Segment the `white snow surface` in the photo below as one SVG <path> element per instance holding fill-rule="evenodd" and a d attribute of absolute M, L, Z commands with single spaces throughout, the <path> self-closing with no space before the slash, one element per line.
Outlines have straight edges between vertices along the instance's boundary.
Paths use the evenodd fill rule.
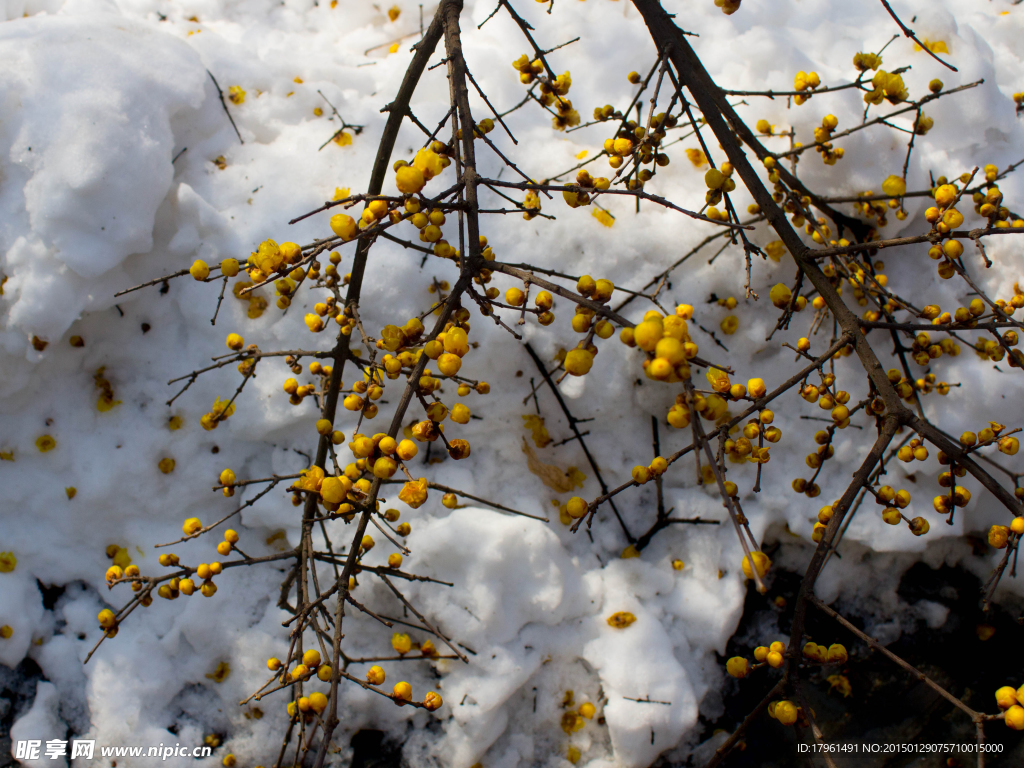
<path fill-rule="evenodd" d="M 4 0 L 0 38 L 0 318 L 0 450 L 14 455 L 0 466 L 4 518 L 0 550 L 16 555 L 17 567 L 0 575 L 0 619 L 14 634 L 0 643 L 0 664 L 34 658 L 45 674 L 33 706 L 14 726 L 13 739 L 60 739 L 69 731 L 104 745 L 200 744 L 212 732 L 226 741 L 203 765 L 215 766 L 230 751 L 242 766 L 273 765 L 286 724 L 284 692 L 239 707 L 267 678 L 266 658 L 287 653 L 286 613 L 276 607 L 283 570 L 273 564 L 224 573 L 216 596 L 158 600 L 133 614 L 85 667 L 81 662 L 100 637 L 95 614 L 128 601 L 128 588 L 106 589 L 107 546 L 123 546 L 145 574 L 160 573 L 153 545 L 179 538 L 184 517 L 217 520 L 253 492 L 227 500 L 209 490 L 225 466 L 242 478 L 298 472 L 313 441 L 314 405 L 289 406 L 280 384 L 291 374 L 281 362 L 266 362 L 238 401 L 238 413 L 212 433 L 200 429 L 199 416 L 238 386 L 233 367 L 205 374 L 169 407 L 169 380 L 206 365 L 232 330 L 264 349 L 329 346 L 327 335 L 312 337 L 301 320 L 315 296 L 305 292 L 286 315 L 272 307 L 255 321 L 229 292 L 211 328 L 218 287 L 181 279 L 116 298 L 115 291 L 207 260 L 242 259 L 266 237 L 304 243 L 328 233 L 326 213 L 289 227 L 286 221 L 333 198 L 336 186 L 364 189 L 388 104 L 405 71 L 419 27 L 418 6 L 398 0 L 401 16 L 390 22 L 383 5 L 303 0 Z M 722 654 L 743 610 L 742 551 L 731 526 L 669 526 L 635 559 L 619 560 L 627 538 L 605 505 L 590 532 L 573 535 L 558 521 L 555 495 L 529 473 L 520 448 L 533 365 L 509 335 L 476 313 L 465 375 L 492 382 L 492 394 L 466 399 L 481 420 L 459 430 L 474 445 L 471 459 L 424 468 L 433 480 L 551 519 L 547 524 L 475 506 L 447 511 L 436 493 L 416 512 L 392 500 L 411 524 L 409 570 L 455 584 L 413 583 L 405 594 L 462 646 L 470 662 L 385 663 L 388 678 L 439 691 L 447 702 L 437 713 L 401 708 L 354 685 L 342 686 L 339 765 L 354 730 L 375 726 L 403 742 L 411 765 L 502 768 L 539 764 L 566 768 L 566 745 L 575 745 L 590 768 L 642 768 L 668 749 L 682 759 L 705 737 L 696 718 L 721 714 Z M 927 186 L 929 172 L 954 176 L 986 162 L 1003 168 L 1024 156 L 1012 95 L 1024 82 L 1024 11 L 1004 0 L 902 0 L 893 6 L 922 38 L 945 41 L 959 73 L 949 72 L 901 37 L 885 49 L 885 67 L 912 66 L 903 76 L 914 95 L 936 76 L 949 88 L 984 78 L 984 84 L 927 106 L 936 127 L 916 141 L 907 178 L 911 190 Z M 793 0 L 748 0 L 728 18 L 710 2 L 667 1 L 714 78 L 730 89 L 790 89 L 796 70 L 816 70 L 825 85 L 851 81 L 854 52 L 879 49 L 898 30 L 878 4 Z M 671 211 L 614 199 L 611 229 L 556 199 L 543 204 L 558 220 L 492 217 L 484 230 L 500 259 L 607 278 L 636 289 L 713 230 Z M 859 511 L 845 537 L 852 551 L 825 571 L 818 594 L 896 602 L 893 575 L 921 556 L 932 565 L 960 561 L 984 575 L 991 560 L 972 556 L 961 536 L 1006 520 L 1006 513 L 974 483 L 974 502 L 948 528 L 929 511 L 938 464 L 891 467 L 891 484 L 908 488 L 933 529 L 925 538 L 885 526 L 873 508 Z M 556 70 L 573 72 L 571 98 L 586 121 L 595 105 L 627 103 L 633 91 L 624 75 L 653 66 L 653 48 L 637 12 L 625 0 L 557 0 L 550 16 L 536 3 L 517 3 L 548 48 L 580 34 L 582 41 L 551 55 Z M 707 298 L 737 296 L 740 331 L 724 339 L 727 352 L 696 331 L 703 354 L 776 386 L 795 370 L 792 356 L 779 345 L 805 334 L 810 310 L 767 344 L 776 315 L 766 300 L 769 286 L 792 277 L 792 264 L 755 263 L 752 283 L 762 300 L 743 300 L 742 253 L 734 247 L 710 264 L 706 249 L 675 274 L 664 300 L 693 303 L 702 326 L 715 330 L 727 312 Z M 817 508 L 837 497 L 863 453 L 863 431 L 841 432 L 817 501 L 793 494 L 789 481 L 805 471 L 817 409 L 791 394 L 776 410 L 783 435 L 756 495 L 751 465 L 733 468 L 754 535 L 792 543 L 791 568 L 802 569 Z M 603 343 L 591 375 L 563 383 L 575 415 L 593 417 L 588 440 L 610 486 L 651 457 L 650 415 L 662 418 L 676 393 L 641 378 L 639 356 L 613 339 Z M 379 243 L 366 273 L 362 317 L 370 333 L 423 312 L 432 278 L 455 280 L 454 266 Z M 939 378 L 965 386 L 926 400 L 927 413 L 953 434 L 996 418 L 1016 427 L 1009 378 L 966 353 L 938 361 Z M 529 49 L 503 12 L 476 31 L 494 5 L 468 1 L 462 23 L 468 63 L 499 110 L 518 103 L 524 90 L 509 63 Z M 811 155 L 799 167 L 808 185 L 842 195 L 875 188 L 902 168 L 907 136 L 883 127 L 841 140 L 847 156 L 831 169 Z M 518 148 L 498 128 L 490 137 L 536 179 L 573 166 L 578 152 L 600 150 L 606 126 L 560 134 L 536 107 L 508 117 Z M 826 112 L 847 129 L 861 120 L 861 94 L 849 90 L 796 105 L 750 97 L 740 110 L 752 123 L 762 117 L 806 143 Z M 245 553 L 255 557 L 295 546 L 300 516 L 284 492 L 273 492 L 235 521 Z M 969 301 L 963 282 L 939 280 L 923 249 L 885 258 L 890 285 L 950 310 Z M 726 521 L 716 493 L 695 484 L 692 462 L 683 461 L 665 478 L 665 504 L 680 516 Z M 1022 270 L 1012 238 L 992 238 L 990 271 L 968 252 L 969 267 L 990 293 L 1007 299 Z M 702 176 L 678 150 L 651 189 L 697 209 L 703 196 Z M 434 126 L 447 110 L 447 84 L 441 67 L 425 75 L 412 107 L 425 125 Z M 346 618 L 346 639 L 367 656 L 390 655 L 390 630 L 357 613 Z M 574 341 L 563 302 L 550 328 L 529 323 L 522 332 L 546 360 Z M 639 535 L 654 521 L 656 502 L 650 485 L 617 498 L 626 526 Z M 601 491 L 577 443 L 538 450 L 543 461 L 584 471 L 586 499 Z M 559 728 L 565 691 L 598 707 L 599 716 L 570 738 Z M 207 71 L 247 92 L 245 103 L 228 105 L 245 143 L 235 137 Z M 358 599 L 399 616 L 403 608 L 380 583 L 367 578 L 357 589 Z M 216 533 L 173 548 L 187 563 L 215 560 Z M 550 392 L 539 390 L 539 405 L 556 442 L 571 434 Z M 892 220 L 884 234 L 924 232 L 922 198 L 910 198 L 906 223 Z M 339 127 L 324 96 L 360 131 L 351 146 L 321 145 Z M 93 375 L 103 365 L 120 405 L 98 413 Z M 861 397 L 864 377 L 854 359 L 837 362 L 840 385 Z M 406 124 L 394 155 L 406 158 L 423 136 Z M 45 609 L 38 584 L 68 586 L 52 609 Z M 663 454 L 691 440 L 662 424 Z M 946 620 L 940 605 L 913 608 L 932 627 Z M 614 630 L 605 620 L 619 610 L 635 614 L 633 626 Z M 1021 178 L 1012 174 L 1000 187 L 1019 207 Z M 498 174 L 501 160 L 481 148 L 483 173 Z M 57 449 L 41 454 L 34 443 L 44 433 L 56 438 Z M 381 541 L 366 561 L 381 564 L 393 549 Z M 222 683 L 209 677 L 221 661 L 232 669 Z M 752 236 L 761 246 L 776 238 L 761 225 Z M 336 426 L 350 435 L 356 424 L 343 411 Z M 156 468 L 165 456 L 177 461 L 171 475 Z M 346 539 L 344 523 L 333 522 L 335 541 Z"/>

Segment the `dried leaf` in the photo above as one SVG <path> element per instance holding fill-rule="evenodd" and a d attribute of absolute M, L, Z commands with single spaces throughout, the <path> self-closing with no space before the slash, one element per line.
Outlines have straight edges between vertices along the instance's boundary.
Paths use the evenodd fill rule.
<path fill-rule="evenodd" d="M 830 685 L 830 690 L 835 690 L 845 698 L 850 696 L 852 693 L 852 688 L 848 678 L 839 674 L 833 674 L 826 678 Z"/>
<path fill-rule="evenodd" d="M 708 161 L 703 151 L 695 148 L 689 148 L 685 150 L 687 157 L 694 167 L 699 168 L 708 163 Z"/>
<path fill-rule="evenodd" d="M 923 40 L 924 45 L 934 54 L 943 53 L 948 54 L 949 50 L 945 41 L 941 40 L 933 41 Z M 914 45 L 914 50 L 918 51 L 922 50 L 922 46 L 916 43 Z"/>
<path fill-rule="evenodd" d="M 524 437 L 522 451 L 527 455 L 527 465 L 530 472 L 541 479 L 544 485 L 560 493 L 570 492 L 576 485 L 576 481 L 556 466 L 542 463 L 537 457 L 535 452 Z"/>
<path fill-rule="evenodd" d="M 531 430 L 533 441 L 537 448 L 543 448 L 549 444 L 552 440 L 546 428 L 544 418 L 533 414 L 521 416 L 524 422 L 524 427 Z"/>
<path fill-rule="evenodd" d="M 206 674 L 205 677 L 212 680 L 216 683 L 221 683 L 230 675 L 231 669 L 230 665 L 226 662 L 222 661 L 218 665 L 214 672 Z"/>
<path fill-rule="evenodd" d="M 561 728 L 568 735 L 583 729 L 585 725 L 585 720 L 576 712 L 569 711 L 564 713 L 561 719 Z"/>

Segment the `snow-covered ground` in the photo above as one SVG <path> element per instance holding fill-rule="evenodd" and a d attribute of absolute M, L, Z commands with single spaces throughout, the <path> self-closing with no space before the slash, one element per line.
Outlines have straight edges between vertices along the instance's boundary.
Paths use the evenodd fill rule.
<path fill-rule="evenodd" d="M 233 330 L 265 349 L 329 344 L 301 322 L 315 296 L 307 291 L 285 316 L 272 306 L 255 321 L 229 292 L 212 328 L 218 286 L 182 279 L 114 299 L 117 290 L 205 261 L 244 257 L 266 238 L 304 243 L 328 233 L 326 213 L 289 227 L 286 221 L 334 197 L 336 188 L 364 189 L 387 105 L 398 87 L 420 29 L 420 6 L 398 0 L 398 17 L 371 3 L 249 0 L 4 0 L 0 39 L 0 372 L 0 496 L 3 502 L 0 553 L 13 553 L 17 566 L 0 574 L 0 622 L 14 632 L 0 643 L 0 662 L 12 666 L 30 655 L 46 675 L 32 709 L 14 726 L 14 739 L 92 738 L 105 745 L 199 744 L 213 732 L 225 740 L 206 766 L 232 752 L 242 766 L 273 765 L 286 723 L 286 693 L 238 707 L 266 678 L 266 657 L 287 653 L 286 615 L 275 607 L 282 573 L 270 564 L 222 575 L 217 596 L 159 600 L 135 612 L 85 667 L 81 662 L 100 636 L 96 612 L 128 600 L 128 587 L 106 590 L 107 547 L 120 546 L 145 574 L 159 572 L 153 545 L 178 538 L 185 517 L 214 521 L 239 502 L 209 491 L 225 466 L 242 478 L 298 472 L 313 441 L 314 405 L 289 406 L 281 384 L 291 374 L 282 363 L 265 363 L 217 432 L 200 429 L 199 417 L 239 383 L 232 367 L 205 375 L 170 407 L 168 381 L 205 365 Z M 590 535 L 569 533 L 552 502 L 566 502 L 529 473 L 521 447 L 531 377 L 540 380 L 526 352 L 504 331 L 476 315 L 465 374 L 491 382 L 492 394 L 470 396 L 472 458 L 424 468 L 434 480 L 553 520 L 550 525 L 481 508 L 445 509 L 437 495 L 415 512 L 394 501 L 411 525 L 409 570 L 455 583 L 414 585 L 406 594 L 473 653 L 469 662 L 401 665 L 416 694 L 436 688 L 447 701 L 435 714 L 402 708 L 353 686 L 343 687 L 341 746 L 358 727 L 379 727 L 401 738 L 411 765 L 563 766 L 571 743 L 589 766 L 648 766 L 665 749 L 684 755 L 696 745 L 698 711 L 711 718 L 721 713 L 722 653 L 743 609 L 742 552 L 731 526 L 674 526 L 660 533 L 639 558 L 619 559 L 627 540 L 605 506 Z M 949 72 L 901 37 L 884 50 L 885 67 L 910 66 L 903 79 L 916 97 L 938 76 L 947 88 L 984 78 L 984 84 L 926 107 L 936 126 L 915 143 L 908 188 L 928 187 L 928 174 L 955 176 L 985 162 L 1003 167 L 1024 157 L 1012 94 L 1024 88 L 1024 11 L 1005 0 L 899 0 L 894 9 L 926 40 L 944 42 L 959 73 Z M 853 53 L 879 49 L 897 30 L 880 4 L 793 0 L 746 0 L 738 13 L 725 17 L 712 2 L 667 2 L 713 76 L 729 89 L 790 89 L 797 70 L 816 71 L 826 86 L 851 81 Z M 500 259 L 607 278 L 636 289 L 712 231 L 709 226 L 645 204 L 638 216 L 628 200 L 609 202 L 615 226 L 545 199 L 556 220 L 493 217 L 483 230 Z M 626 0 L 557 0 L 550 16 L 537 3 L 517 3 L 546 48 L 580 35 L 581 41 L 550 55 L 555 70 L 572 72 L 571 98 L 585 121 L 597 105 L 627 103 L 633 91 L 626 74 L 651 68 L 654 51 L 638 14 Z M 710 265 L 703 250 L 674 275 L 666 301 L 693 303 L 698 323 L 715 331 L 728 312 L 708 298 L 737 296 L 740 329 L 720 347 L 697 331 L 703 354 L 775 386 L 794 371 L 792 354 L 779 346 L 807 333 L 810 311 L 766 344 L 777 313 L 766 302 L 769 286 L 792 278 L 792 264 L 756 264 L 753 286 L 763 300 L 743 301 L 742 252 L 731 248 Z M 983 573 L 989 562 L 970 557 L 961 537 L 1007 517 L 974 483 L 974 502 L 947 528 L 929 509 L 938 465 L 932 457 L 909 482 L 902 466 L 892 468 L 892 485 L 911 489 L 917 513 L 933 518 L 927 537 L 886 526 L 873 508 L 862 508 L 846 535 L 857 551 L 887 552 L 886 568 L 834 559 L 821 581 L 821 595 L 850 594 L 883 601 L 916 551 L 931 562 L 962 560 Z M 591 375 L 561 385 L 577 417 L 594 417 L 587 440 L 611 485 L 651 458 L 650 415 L 663 417 L 675 393 L 644 381 L 637 355 L 613 339 L 603 344 Z M 793 493 L 789 483 L 805 471 L 818 409 L 791 394 L 776 410 L 783 434 L 755 496 L 751 464 L 732 468 L 754 534 L 808 541 L 817 509 L 837 496 L 861 457 L 863 430 L 843 431 L 817 501 Z M 1017 427 L 1016 383 L 967 351 L 938 361 L 939 378 L 964 385 L 926 400 L 927 413 L 952 434 L 996 419 Z M 455 266 L 379 244 L 367 271 L 362 316 L 371 332 L 424 311 L 432 278 L 455 281 Z M 510 63 L 529 48 L 504 12 L 476 31 L 494 5 L 468 1 L 462 22 L 468 63 L 499 110 L 516 104 L 525 91 Z M 907 135 L 883 127 L 842 140 L 846 156 L 831 168 L 808 156 L 799 168 L 809 186 L 843 195 L 874 188 L 902 167 Z M 534 178 L 554 175 L 599 150 L 608 133 L 602 125 L 563 135 L 536 107 L 509 116 L 518 148 L 497 130 L 490 137 Z M 824 114 L 836 114 L 840 131 L 861 121 L 861 95 L 848 90 L 797 106 L 748 96 L 739 111 L 753 123 L 762 118 L 808 142 Z M 285 492 L 274 492 L 242 515 L 240 545 L 253 557 L 294 546 L 301 516 Z M 940 281 L 923 247 L 885 257 L 889 286 L 950 310 L 968 302 L 964 283 Z M 684 460 L 665 476 L 666 503 L 681 516 L 725 520 L 717 492 L 696 486 L 692 463 Z M 1012 238 L 997 238 L 989 247 L 993 269 L 969 262 L 990 293 L 1006 299 L 1022 275 Z M 693 209 L 703 202 L 703 176 L 679 150 L 653 189 Z M 443 67 L 427 73 L 412 106 L 423 123 L 434 126 L 449 107 Z M 560 304 L 554 326 L 526 325 L 524 333 L 546 360 L 577 339 Z M 358 614 L 347 619 L 347 641 L 369 656 L 390 654 L 390 632 Z M 655 520 L 652 486 L 618 497 L 627 526 L 638 535 Z M 543 462 L 582 469 L 588 500 L 601 492 L 578 444 L 537 449 Z M 597 706 L 598 716 L 569 737 L 561 727 L 567 693 Z M 552 395 L 541 389 L 539 406 L 555 442 L 571 434 Z M 244 89 L 244 102 L 228 105 L 245 144 L 234 135 L 207 69 L 223 87 Z M 922 198 L 911 198 L 907 222 L 891 221 L 884 234 L 924 231 Z M 836 365 L 840 383 L 858 398 L 866 390 L 860 366 L 848 359 Z M 326 100 L 361 131 L 348 146 L 322 145 L 339 127 Z M 216 540 L 207 537 L 174 548 L 188 562 L 213 560 Z M 119 404 L 101 413 L 95 376 L 101 367 Z M 68 586 L 52 610 L 45 610 L 37 583 Z M 400 135 L 395 157 L 409 157 L 421 136 L 410 126 Z M 358 599 L 390 606 L 383 586 L 367 580 Z M 663 454 L 687 444 L 691 436 L 662 427 Z M 620 610 L 637 616 L 629 629 L 612 629 L 605 619 Z M 1021 177 L 1000 184 L 1007 201 L 1020 207 Z M 482 172 L 497 175 L 501 161 L 483 149 Z M 383 562 L 391 550 L 379 545 L 367 561 Z M 36 449 L 43 434 L 57 441 L 51 452 Z M 221 682 L 210 677 L 222 661 L 231 669 Z M 762 246 L 775 238 L 762 228 L 754 236 Z"/>

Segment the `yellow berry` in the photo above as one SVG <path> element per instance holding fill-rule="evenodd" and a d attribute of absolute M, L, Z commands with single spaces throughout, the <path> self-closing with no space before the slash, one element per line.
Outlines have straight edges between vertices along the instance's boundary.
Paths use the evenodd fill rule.
<path fill-rule="evenodd" d="M 940 207 L 944 208 L 952 204 L 956 197 L 958 191 L 955 186 L 948 184 L 944 184 L 936 188 L 934 196 L 936 202 Z"/>
<path fill-rule="evenodd" d="M 323 693 L 318 691 L 310 694 L 308 698 L 310 709 L 319 715 L 325 711 L 328 705 L 328 697 Z"/>
<path fill-rule="evenodd" d="M 769 293 L 769 297 L 773 305 L 780 309 L 784 309 L 789 306 L 792 298 L 792 292 L 786 285 L 779 283 L 772 287 Z"/>
<path fill-rule="evenodd" d="M 203 281 L 208 277 L 210 272 L 209 267 L 203 260 L 196 259 L 188 271 L 194 279 L 198 281 Z"/>
<path fill-rule="evenodd" d="M 1010 728 L 1014 730 L 1024 730 L 1024 707 L 1017 705 L 1013 705 L 1005 713 L 1005 724 Z"/>
<path fill-rule="evenodd" d="M 726 666 L 726 671 L 730 676 L 741 679 L 747 676 L 751 670 L 749 662 L 745 657 L 735 656 L 728 660 Z"/>
<path fill-rule="evenodd" d="M 344 240 L 350 240 L 358 233 L 358 227 L 354 219 L 348 215 L 339 213 L 334 215 L 330 220 L 330 226 L 332 230 L 336 235 Z"/>
<path fill-rule="evenodd" d="M 417 455 L 418 449 L 414 441 L 407 439 L 403 439 L 397 446 L 396 453 L 402 461 L 409 461 Z"/>
<path fill-rule="evenodd" d="M 414 194 L 420 192 L 424 186 L 426 182 L 423 172 L 418 168 L 412 165 L 406 165 L 399 168 L 396 172 L 396 184 L 399 191 L 404 194 Z"/>
<path fill-rule="evenodd" d="M 836 643 L 828 647 L 827 658 L 828 663 L 835 664 L 845 664 L 848 659 L 848 652 L 844 645 Z"/>
<path fill-rule="evenodd" d="M 798 717 L 798 710 L 795 704 L 789 701 L 784 700 L 777 703 L 774 709 L 774 716 L 782 725 L 791 725 L 795 723 Z"/>
<path fill-rule="evenodd" d="M 1009 709 L 1013 706 L 1018 704 L 1017 692 L 1012 686 L 1002 686 L 995 693 L 996 702 L 999 708 L 1004 711 Z"/>
<path fill-rule="evenodd" d="M 574 519 L 579 519 L 586 515 L 589 506 L 585 500 L 578 496 L 574 496 L 566 503 L 566 511 L 568 515 Z"/>
<path fill-rule="evenodd" d="M 393 690 L 393 698 L 399 700 L 410 701 L 412 696 L 412 689 L 409 683 L 402 681 L 394 685 Z"/>
<path fill-rule="evenodd" d="M 762 577 L 767 573 L 771 565 L 771 562 L 767 555 L 760 551 L 755 551 L 751 553 L 751 557 L 757 570 L 758 575 Z M 750 558 L 744 556 L 742 563 L 742 570 L 747 579 L 753 579 L 753 572 L 750 562 Z"/>
<path fill-rule="evenodd" d="M 1002 549 L 1006 547 L 1011 529 L 1005 526 L 999 525 L 991 525 L 988 535 L 988 541 L 991 546 L 998 549 Z"/>
<path fill-rule="evenodd" d="M 396 652 L 402 655 L 409 652 L 412 646 L 412 642 L 410 636 L 405 633 L 399 633 L 395 632 L 392 637 L 392 646 Z"/>
<path fill-rule="evenodd" d="M 593 354 L 587 350 L 577 348 L 569 351 L 566 356 L 565 361 L 565 369 L 570 375 L 577 376 L 583 376 L 591 369 L 593 362 Z"/>

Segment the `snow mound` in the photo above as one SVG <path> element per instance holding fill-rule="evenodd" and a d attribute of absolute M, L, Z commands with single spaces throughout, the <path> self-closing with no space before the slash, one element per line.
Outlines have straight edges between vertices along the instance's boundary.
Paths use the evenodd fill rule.
<path fill-rule="evenodd" d="M 171 125 L 176 116 L 203 103 L 206 74 L 198 56 L 188 45 L 146 24 L 108 13 L 94 18 L 40 15 L 0 25 L 0 56 L 6 64 L 0 74 L 0 97 L 5 118 L 0 127 L 0 173 L 5 181 L 0 198 L 5 224 L 0 231 L 0 251 L 5 253 L 6 334 L 57 340 L 83 311 L 110 305 L 114 272 L 128 255 L 152 250 L 155 215 L 172 184 L 175 140 Z"/>

